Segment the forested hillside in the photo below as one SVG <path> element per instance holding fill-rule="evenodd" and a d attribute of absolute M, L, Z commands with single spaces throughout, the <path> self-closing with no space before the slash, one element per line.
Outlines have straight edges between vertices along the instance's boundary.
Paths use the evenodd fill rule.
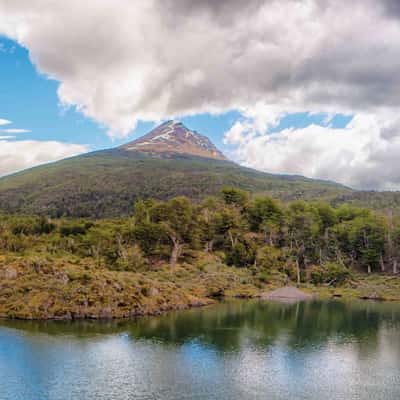
<path fill-rule="evenodd" d="M 295 176 L 277 176 L 242 167 L 232 162 L 182 155 L 167 158 L 153 157 L 141 152 L 115 149 L 92 153 L 35 168 L 7 177 L 0 179 L 0 211 L 9 213 L 42 214 L 54 217 L 115 217 L 128 215 L 135 201 L 150 198 L 164 200 L 183 195 L 195 200 L 201 199 L 208 195 L 215 195 L 226 185 L 231 185 L 253 193 L 268 194 L 286 201 L 297 199 L 331 199 L 339 194 L 344 195 L 352 193 L 349 189 L 334 183 L 313 180 Z"/>

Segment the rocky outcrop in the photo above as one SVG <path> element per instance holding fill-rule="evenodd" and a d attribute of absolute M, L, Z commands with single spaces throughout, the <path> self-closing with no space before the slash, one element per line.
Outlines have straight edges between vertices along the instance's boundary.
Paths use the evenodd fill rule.
<path fill-rule="evenodd" d="M 315 298 L 315 296 L 304 292 L 295 287 L 291 286 L 286 286 L 275 290 L 271 292 L 262 294 L 261 297 L 262 299 L 273 300 L 281 300 L 298 301 L 309 300 Z"/>

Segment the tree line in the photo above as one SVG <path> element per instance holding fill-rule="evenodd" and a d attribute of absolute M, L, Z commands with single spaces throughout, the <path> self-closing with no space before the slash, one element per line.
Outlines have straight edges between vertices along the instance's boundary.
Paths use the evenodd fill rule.
<path fill-rule="evenodd" d="M 368 209 L 345 205 L 334 208 L 323 202 L 295 201 L 285 205 L 267 196 L 250 197 L 247 192 L 231 187 L 225 187 L 219 196 L 209 197 L 199 202 L 194 202 L 184 197 L 177 197 L 166 201 L 146 200 L 135 202 L 131 218 L 94 220 L 73 219 L 51 220 L 46 217 L 4 216 L 0 225 L 0 247 L 3 251 L 26 254 L 35 249 L 44 256 L 48 254 L 57 255 L 66 253 L 93 260 L 100 266 L 123 270 L 137 270 L 168 262 L 172 268 L 181 262 L 194 263 L 199 254 L 210 253 L 217 255 L 228 265 L 239 268 L 250 268 L 257 273 L 269 273 L 275 269 L 295 281 L 310 281 L 314 283 L 340 284 L 351 276 L 352 271 L 397 273 L 400 256 L 400 223 L 395 216 L 378 214 Z"/>

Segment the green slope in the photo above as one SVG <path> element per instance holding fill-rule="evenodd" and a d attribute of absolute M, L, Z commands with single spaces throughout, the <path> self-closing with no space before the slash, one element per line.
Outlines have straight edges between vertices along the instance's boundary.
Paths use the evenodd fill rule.
<path fill-rule="evenodd" d="M 209 194 L 216 194 L 224 185 L 232 185 L 256 193 L 268 194 L 286 201 L 296 199 L 322 199 L 331 200 L 339 196 L 348 197 L 352 194 L 351 189 L 331 182 L 313 180 L 297 176 L 282 176 L 269 174 L 242 167 L 231 162 L 192 157 L 152 158 L 141 153 L 116 149 L 91 153 L 34 168 L 0 179 L 0 211 L 10 213 L 43 213 L 53 216 L 73 216 L 106 217 L 127 215 L 131 213 L 133 204 L 137 199 L 148 198 L 166 199 L 178 195 L 184 195 L 196 200 Z"/>

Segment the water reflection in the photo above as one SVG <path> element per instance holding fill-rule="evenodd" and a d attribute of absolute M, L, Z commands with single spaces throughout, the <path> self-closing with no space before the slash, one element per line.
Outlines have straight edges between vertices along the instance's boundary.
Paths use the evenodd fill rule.
<path fill-rule="evenodd" d="M 33 398 L 52 399 L 164 398 L 169 399 L 252 399 L 256 398 L 289 399 L 321 399 L 321 394 L 330 399 L 400 399 L 400 308 L 399 304 L 358 302 L 354 303 L 317 301 L 293 304 L 284 304 L 261 301 L 234 301 L 211 307 L 167 314 L 160 317 L 141 318 L 135 321 L 103 322 L 50 322 L 2 321 L 0 325 L 0 382 L 5 400 Z"/>

